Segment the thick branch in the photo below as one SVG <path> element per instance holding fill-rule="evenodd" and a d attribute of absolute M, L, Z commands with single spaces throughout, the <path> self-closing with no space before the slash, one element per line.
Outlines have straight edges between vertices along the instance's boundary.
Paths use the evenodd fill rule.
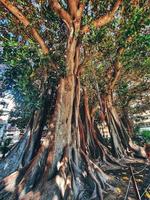
<path fill-rule="evenodd" d="M 131 4 L 136 7 L 139 5 L 139 0 L 131 0 Z"/>
<path fill-rule="evenodd" d="M 116 57 L 115 62 L 113 68 L 114 66 L 115 76 L 111 82 L 110 81 L 109 89 L 110 91 L 114 90 L 116 84 L 120 78 L 121 73 L 123 66 L 121 62 L 119 60 L 120 56 L 123 55 L 123 54 L 125 50 L 125 48 L 123 47 L 119 47 L 121 48 L 118 48 Z M 128 43 L 129 42 L 130 44 L 133 39 L 130 35 L 126 40 L 125 43 Z"/>
<path fill-rule="evenodd" d="M 70 28 L 71 22 L 71 18 L 68 12 L 63 9 L 57 0 L 49 0 L 49 4 L 54 11 L 55 13 L 56 11 L 56 13 L 66 24 L 68 28 Z"/>
<path fill-rule="evenodd" d="M 86 33 L 90 31 L 90 27 L 93 26 L 96 28 L 99 28 L 107 24 L 113 20 L 115 13 L 118 9 L 122 2 L 122 0 L 117 0 L 117 1 L 111 11 L 110 11 L 105 15 L 101 17 L 99 17 L 99 18 L 92 21 L 91 24 L 90 24 L 83 26 L 81 31 L 82 33 Z"/>
<path fill-rule="evenodd" d="M 82 14 L 85 6 L 85 2 L 81 2 L 78 6 L 79 7 L 77 13 L 77 18 L 78 16 L 81 20 L 82 17 Z"/>
<path fill-rule="evenodd" d="M 77 11 L 77 5 L 78 7 L 77 2 L 76 0 L 68 0 L 68 4 L 70 12 L 70 13 L 73 19 L 76 15 Z"/>
<path fill-rule="evenodd" d="M 115 87 L 116 84 L 120 78 L 121 72 L 122 67 L 123 69 L 123 65 L 119 62 L 118 58 L 117 60 L 114 67 L 115 67 L 115 72 L 116 70 L 115 74 L 116 72 L 115 76 L 110 85 L 110 90 L 112 91 Z"/>
<path fill-rule="evenodd" d="M 28 20 L 19 10 L 19 9 L 14 6 L 13 6 L 11 2 L 7 0 L 0 0 L 0 1 L 14 16 L 18 18 L 21 23 L 25 26 L 25 28 L 29 27 L 31 24 Z M 31 33 L 33 37 L 39 44 L 44 54 L 47 54 L 49 50 L 44 41 L 39 34 L 35 28 L 31 28 Z"/>

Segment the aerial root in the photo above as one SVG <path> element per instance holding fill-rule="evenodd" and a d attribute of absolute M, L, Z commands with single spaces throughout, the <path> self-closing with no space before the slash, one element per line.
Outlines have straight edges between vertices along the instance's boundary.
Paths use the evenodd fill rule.
<path fill-rule="evenodd" d="M 112 181 L 112 177 L 105 174 L 100 167 L 93 162 L 81 149 L 81 154 L 82 154 L 88 167 L 87 168 L 88 173 L 96 184 L 96 185 L 100 199 L 102 199 L 102 192 L 103 192 L 107 189 L 114 191 L 114 188 L 108 183 Z"/>

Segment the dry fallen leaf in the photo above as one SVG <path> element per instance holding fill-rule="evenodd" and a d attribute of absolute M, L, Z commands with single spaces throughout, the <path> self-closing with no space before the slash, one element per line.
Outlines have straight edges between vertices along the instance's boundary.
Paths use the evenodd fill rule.
<path fill-rule="evenodd" d="M 139 182 L 143 182 L 143 180 L 141 179 L 136 179 L 136 182 L 141 183 Z"/>
<path fill-rule="evenodd" d="M 124 176 L 121 178 L 125 181 L 128 181 L 130 179 L 126 176 Z"/>
<path fill-rule="evenodd" d="M 115 188 L 115 193 L 120 194 L 121 194 L 121 189 L 118 187 Z"/>
<path fill-rule="evenodd" d="M 144 196 L 149 199 L 150 199 L 150 193 L 148 192 L 146 192 Z"/>
<path fill-rule="evenodd" d="M 142 177 L 144 176 L 141 174 L 137 176 Z"/>
<path fill-rule="evenodd" d="M 130 197 L 128 197 L 128 200 L 136 200 L 134 198 Z"/>

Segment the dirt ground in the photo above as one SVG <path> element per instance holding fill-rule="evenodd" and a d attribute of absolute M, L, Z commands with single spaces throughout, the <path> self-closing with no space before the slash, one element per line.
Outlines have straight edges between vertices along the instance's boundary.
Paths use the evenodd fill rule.
<path fill-rule="evenodd" d="M 143 162 L 131 163 L 126 164 L 126 167 L 121 167 L 112 169 L 108 169 L 106 172 L 114 177 L 113 180 L 113 186 L 115 187 L 115 191 L 114 193 L 111 191 L 105 194 L 104 195 L 104 200 L 150 200 L 150 162 L 145 162 L 141 161 Z M 139 191 L 139 196 L 140 194 L 141 199 L 137 197 L 131 174 L 130 167 L 131 166 L 137 187 Z"/>

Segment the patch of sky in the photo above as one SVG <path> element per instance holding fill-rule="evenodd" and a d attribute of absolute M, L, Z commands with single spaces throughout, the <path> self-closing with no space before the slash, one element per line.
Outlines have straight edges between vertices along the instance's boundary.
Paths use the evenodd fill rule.
<path fill-rule="evenodd" d="M 34 7 L 38 9 L 40 12 L 41 8 L 41 4 L 37 3 L 37 1 L 35 0 L 31 0 L 32 3 Z"/>
<path fill-rule="evenodd" d="M 14 37 L 13 33 L 9 32 L 8 34 L 10 37 L 10 39 Z"/>
<path fill-rule="evenodd" d="M 7 67 L 5 64 L 1 64 L 0 62 L 0 76 L 3 75 L 3 74 L 5 71 Z"/>
<path fill-rule="evenodd" d="M 61 3 L 65 9 L 67 9 L 67 5 L 65 1 L 63 0 L 61 0 Z"/>
<path fill-rule="evenodd" d="M 35 64 L 32 59 L 29 59 L 29 62 L 33 68 L 35 65 Z"/>
<path fill-rule="evenodd" d="M 4 54 L 3 53 L 3 45 L 2 47 L 3 43 L 4 42 L 0 41 L 0 55 Z"/>
<path fill-rule="evenodd" d="M 6 18 L 2 18 L 1 20 L 0 18 L 0 25 L 8 25 L 8 20 Z"/>
<path fill-rule="evenodd" d="M 18 37 L 18 42 L 21 42 L 22 40 L 22 36 L 20 34 Z"/>
<path fill-rule="evenodd" d="M 47 27 L 43 24 L 40 25 L 41 28 L 41 32 L 45 32 L 47 28 L 45 28 Z"/>

